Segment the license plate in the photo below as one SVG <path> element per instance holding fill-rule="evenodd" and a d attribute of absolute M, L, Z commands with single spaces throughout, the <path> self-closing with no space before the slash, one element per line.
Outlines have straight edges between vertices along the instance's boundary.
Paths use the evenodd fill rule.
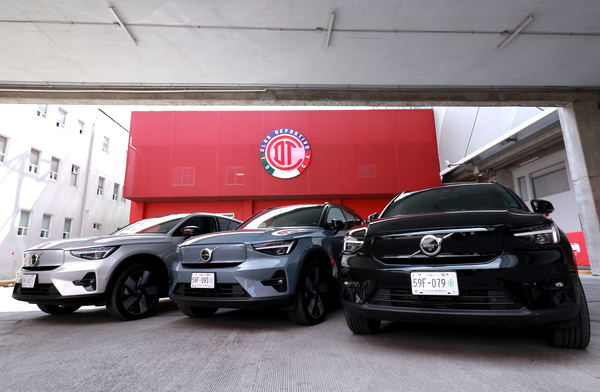
<path fill-rule="evenodd" d="M 24 288 L 33 288 L 35 287 L 36 277 L 38 275 L 23 275 L 21 279 L 21 287 Z"/>
<path fill-rule="evenodd" d="M 215 289 L 215 273 L 192 273 L 191 284 L 191 288 L 202 288 Z"/>
<path fill-rule="evenodd" d="M 458 282 L 456 272 L 411 272 L 412 292 L 415 295 L 437 295 L 458 296 L 459 294 Z"/>

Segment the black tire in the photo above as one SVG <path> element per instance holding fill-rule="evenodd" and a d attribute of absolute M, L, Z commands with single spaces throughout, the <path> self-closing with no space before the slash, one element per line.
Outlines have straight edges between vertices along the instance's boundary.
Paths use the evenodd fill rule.
<path fill-rule="evenodd" d="M 197 318 L 201 318 L 208 317 L 214 315 L 219 308 L 210 308 L 196 307 L 192 307 L 180 304 L 178 304 L 179 309 L 186 315 L 190 317 Z"/>
<path fill-rule="evenodd" d="M 546 328 L 542 330 L 545 339 L 547 343 L 554 347 L 561 348 L 584 349 L 589 345 L 590 337 L 590 326 L 589 313 L 586 299 L 581 282 L 579 282 L 580 300 L 580 311 L 576 318 L 576 325 L 571 327 L 561 328 Z"/>
<path fill-rule="evenodd" d="M 149 266 L 142 264 L 138 264 L 130 267 L 123 271 L 116 280 L 110 291 L 107 305 L 107 309 L 110 315 L 116 318 L 124 320 L 131 320 L 140 319 L 148 316 L 154 310 L 158 303 L 159 297 L 160 282 L 154 270 Z"/>
<path fill-rule="evenodd" d="M 360 334 L 373 334 L 378 333 L 380 328 L 381 322 L 380 320 L 375 320 L 353 317 L 352 317 L 345 313 L 345 317 L 348 327 L 353 333 Z"/>
<path fill-rule="evenodd" d="M 53 305 L 49 305 L 37 304 L 38 308 L 42 311 L 48 314 L 55 315 L 64 315 L 71 314 L 80 308 L 80 306 L 75 306 Z"/>
<path fill-rule="evenodd" d="M 295 323 L 301 325 L 315 325 L 320 323 L 324 320 L 328 298 L 329 276 L 329 269 L 315 260 L 310 260 L 302 268 L 300 276 L 298 280 L 298 286 L 296 294 L 296 302 L 293 309 L 288 311 L 289 318 Z"/>

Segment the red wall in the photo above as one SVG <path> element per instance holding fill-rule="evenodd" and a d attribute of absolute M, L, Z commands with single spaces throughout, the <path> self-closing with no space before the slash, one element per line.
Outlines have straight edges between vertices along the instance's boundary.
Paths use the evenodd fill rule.
<path fill-rule="evenodd" d="M 133 112 L 132 117 L 124 196 L 132 201 L 131 220 L 175 212 L 202 211 L 235 213 L 236 218 L 243 219 L 267 207 L 284 204 L 329 201 L 337 201 L 349 206 L 365 217 L 370 213 L 381 210 L 394 195 L 408 189 L 413 190 L 440 185 L 439 171 L 433 114 L 431 109 L 415 110 L 239 111 L 155 112 Z M 303 134 L 310 144 L 312 152 L 311 164 L 300 176 L 290 179 L 272 177 L 259 162 L 259 147 L 265 135 L 278 128 L 291 128 Z"/>

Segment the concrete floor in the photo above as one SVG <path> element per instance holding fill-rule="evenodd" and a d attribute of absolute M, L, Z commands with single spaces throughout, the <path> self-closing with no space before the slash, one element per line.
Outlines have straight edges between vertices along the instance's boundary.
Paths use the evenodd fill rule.
<path fill-rule="evenodd" d="M 11 299 L 12 288 L 0 288 L 0 390 L 16 391 L 366 391 L 597 391 L 600 387 L 600 276 L 582 275 L 591 314 L 592 340 L 587 350 L 556 349 L 547 345 L 535 330 L 485 328 L 443 325 L 405 325 L 387 322 L 379 335 L 361 336 L 352 334 L 346 326 L 342 309 L 337 309 L 320 326 L 304 327 L 292 324 L 284 313 L 222 310 L 208 319 L 192 319 L 185 316 L 169 300 L 162 300 L 154 317 L 126 323 L 112 319 L 104 308 L 86 307 L 69 316 L 47 316 L 34 306 Z"/>

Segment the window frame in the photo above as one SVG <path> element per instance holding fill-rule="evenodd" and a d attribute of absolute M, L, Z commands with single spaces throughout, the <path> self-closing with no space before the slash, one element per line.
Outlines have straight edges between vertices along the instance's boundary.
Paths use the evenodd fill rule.
<path fill-rule="evenodd" d="M 68 239 L 71 237 L 71 233 L 73 222 L 74 221 L 73 218 L 65 218 L 63 226 L 63 231 L 62 238 L 64 239 Z M 69 222 L 69 229 L 67 232 L 66 230 L 67 222 Z"/>
<path fill-rule="evenodd" d="M 99 196 L 103 196 L 103 192 L 106 180 L 104 177 L 100 176 L 98 177 L 97 194 Z"/>
<path fill-rule="evenodd" d="M 104 136 L 103 139 L 102 151 L 108 154 L 110 146 L 110 140 L 108 137 Z"/>
<path fill-rule="evenodd" d="M 28 210 L 21 210 L 21 212 L 19 216 L 19 222 L 17 226 L 17 236 L 23 237 L 27 237 L 28 235 L 28 231 L 31 223 L 31 219 L 32 211 Z M 25 226 L 22 225 L 23 213 L 27 213 L 28 215 L 27 221 L 27 225 Z"/>
<path fill-rule="evenodd" d="M 43 152 L 39 150 L 31 147 L 29 159 L 28 170 L 29 172 L 34 174 L 39 175 L 39 169 L 42 153 Z M 35 164 L 31 161 L 32 155 L 34 151 L 38 153 L 37 157 L 37 161 Z"/>
<path fill-rule="evenodd" d="M 2 150 L 0 150 L 0 163 L 5 163 L 6 161 L 7 153 L 10 139 L 8 137 L 1 134 L 0 133 L 0 138 L 1 138 L 5 139 L 4 146 Z"/>
<path fill-rule="evenodd" d="M 79 173 L 80 167 L 74 164 L 72 164 L 70 181 L 70 185 L 74 187 L 77 187 Z"/>
<path fill-rule="evenodd" d="M 52 222 L 52 215 L 48 214 L 43 214 L 42 221 L 41 229 L 40 234 L 40 238 L 49 238 L 50 231 Z M 44 218 L 45 218 L 47 217 L 49 218 L 48 227 L 46 228 L 44 228 Z"/>
<path fill-rule="evenodd" d="M 58 127 L 65 128 L 67 119 L 68 113 L 67 111 L 59 107 L 58 112 L 56 126 Z M 62 120 L 61 122 L 61 117 L 63 117 Z"/>
<path fill-rule="evenodd" d="M 51 180 L 58 181 L 58 172 L 60 168 L 60 159 L 53 156 L 51 159 L 50 172 L 49 176 Z M 56 163 L 56 171 L 53 171 L 52 169 L 52 165 L 55 161 Z"/>

